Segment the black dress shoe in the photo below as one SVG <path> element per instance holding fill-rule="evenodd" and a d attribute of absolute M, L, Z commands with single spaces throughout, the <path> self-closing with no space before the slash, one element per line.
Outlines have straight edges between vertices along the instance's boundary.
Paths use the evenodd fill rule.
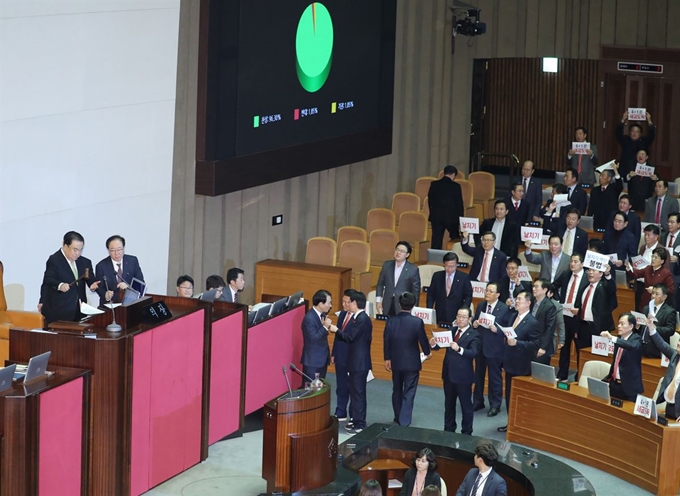
<path fill-rule="evenodd" d="M 498 415 L 499 414 L 499 410 L 495 408 L 490 408 L 490 409 L 487 414 L 488 417 L 493 417 Z"/>
<path fill-rule="evenodd" d="M 497 431 L 500 432 L 506 432 L 507 430 L 507 425 L 502 427 L 497 428 Z"/>
<path fill-rule="evenodd" d="M 484 403 L 478 403 L 480 404 L 475 404 L 473 408 L 474 408 L 474 411 L 478 411 L 484 409 L 485 407 Z"/>

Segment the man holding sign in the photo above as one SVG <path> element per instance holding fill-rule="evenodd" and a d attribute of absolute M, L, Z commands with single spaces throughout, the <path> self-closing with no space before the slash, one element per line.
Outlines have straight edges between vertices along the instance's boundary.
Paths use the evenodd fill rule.
<path fill-rule="evenodd" d="M 502 275 L 503 269 L 505 265 L 507 257 L 504 253 L 494 247 L 496 236 L 493 232 L 484 232 L 481 239 L 481 245 L 474 248 L 470 247 L 468 243 L 469 236 L 467 232 L 463 232 L 462 248 L 465 253 L 473 257 L 473 262 L 469 274 L 472 279 L 481 282 L 498 281 Z"/>
<path fill-rule="evenodd" d="M 644 212 L 646 200 L 651 197 L 654 192 L 655 182 L 659 179 L 655 174 L 648 176 L 640 176 L 636 175 L 635 168 L 627 174 L 626 179 L 628 186 L 628 193 L 632 207 L 636 212 Z M 647 150 L 643 149 L 637 152 L 636 159 L 636 166 L 653 167 L 648 162 L 648 154 Z"/>
<path fill-rule="evenodd" d="M 502 366 L 504 335 L 497 326 L 509 326 L 512 313 L 505 304 L 499 301 L 499 285 L 495 281 L 487 284 L 485 295 L 485 303 L 478 305 L 472 326 L 476 329 L 480 336 L 480 349 L 475 360 L 474 411 L 484 409 L 484 386 L 487 366 L 489 373 L 488 393 L 489 403 L 489 409 L 487 416 L 492 417 L 498 415 L 502 400 Z"/>
<path fill-rule="evenodd" d="M 572 148 L 568 151 L 566 163 L 572 168 L 576 169 L 579 175 L 581 182 L 594 186 L 595 182 L 594 168 L 596 167 L 599 161 L 597 155 L 597 146 L 588 142 L 587 135 L 587 131 L 584 127 L 578 126 L 575 131 L 575 142 L 572 143 Z"/>
<path fill-rule="evenodd" d="M 621 121 L 616 127 L 615 132 L 616 138 L 621 147 L 621 153 L 619 162 L 621 167 L 621 174 L 626 177 L 635 167 L 635 157 L 638 151 L 642 149 L 649 149 L 655 138 L 655 129 L 651 119 L 651 115 L 647 112 L 645 116 L 647 121 L 648 127 L 647 135 L 643 135 L 641 125 L 636 123 L 629 126 L 628 135 L 624 135 L 624 128 L 628 126 L 628 111 L 623 113 Z"/>
<path fill-rule="evenodd" d="M 678 210 L 678 204 L 677 200 L 668 194 L 668 188 L 669 184 L 667 180 L 657 179 L 654 189 L 654 195 L 646 200 L 645 207 L 644 222 L 651 222 L 660 225 L 662 233 L 666 227 L 664 221 L 668 220 L 668 215 Z"/>
<path fill-rule="evenodd" d="M 592 336 L 598 336 L 602 330 L 610 330 L 614 328 L 612 312 L 618 305 L 616 294 L 616 283 L 610 272 L 610 265 L 607 264 L 604 272 L 592 268 L 587 270 L 587 274 L 589 285 L 583 292 L 580 300 L 576 302 L 579 309 L 580 326 L 577 337 L 577 349 L 590 347 L 592 342 Z"/>
<path fill-rule="evenodd" d="M 462 434 L 472 435 L 474 413 L 472 403 L 472 384 L 475 378 L 472 362 L 479 350 L 479 337 L 477 332 L 470 326 L 470 322 L 472 313 L 469 307 L 458 309 L 456 321 L 456 327 L 453 328 L 454 336 L 451 346 L 447 349 L 443 364 L 442 375 L 445 397 L 445 431 L 455 432 L 457 427 L 456 418 L 456 400 L 460 401 L 462 413 Z M 432 337 L 430 344 L 435 351 L 441 349 Z"/>
<path fill-rule="evenodd" d="M 641 368 L 642 356 L 642 343 L 639 336 L 632 332 L 637 321 L 631 313 L 625 313 L 620 316 L 618 326 L 618 336 L 613 336 L 609 331 L 604 331 L 599 335 L 611 340 L 614 344 L 613 361 L 608 374 L 603 380 L 609 383 L 610 396 L 630 401 L 635 401 L 638 394 L 644 393 Z"/>
<path fill-rule="evenodd" d="M 674 349 L 662 339 L 655 329 L 650 329 L 650 337 L 655 346 L 669 359 L 669 365 L 660 386 L 659 394 L 656 401 L 658 405 L 666 401 L 666 417 L 670 419 L 678 419 L 680 416 L 680 340 Z"/>
<path fill-rule="evenodd" d="M 512 378 L 516 376 L 531 376 L 531 363 L 539 348 L 541 341 L 541 332 L 538 322 L 531 314 L 530 310 L 533 298 L 530 292 L 524 290 L 516 297 L 516 309 L 518 314 L 512 326 L 517 338 L 507 338 L 504 349 L 503 366 L 505 373 L 505 389 L 506 409 L 509 413 Z M 507 432 L 507 425 L 496 429 L 500 432 Z"/>
<path fill-rule="evenodd" d="M 606 229 L 608 221 L 613 212 L 617 211 L 617 205 L 619 197 L 623 189 L 623 181 L 618 172 L 618 165 L 614 164 L 614 169 L 604 170 L 600 175 L 600 186 L 591 188 L 590 198 L 588 208 L 588 215 L 593 216 L 593 225 L 594 229 Z"/>
<path fill-rule="evenodd" d="M 648 305 L 644 307 L 642 312 L 647 318 L 647 324 L 636 331 L 641 337 L 643 344 L 643 356 L 653 358 L 660 358 L 661 356 L 659 348 L 653 344 L 650 338 L 650 333 L 653 329 L 666 343 L 670 344 L 670 338 L 674 335 L 677 322 L 677 312 L 666 301 L 668 297 L 668 288 L 663 284 L 659 283 L 654 285 L 652 292 L 652 299 Z"/>
<path fill-rule="evenodd" d="M 531 241 L 526 241 L 525 244 L 526 247 L 525 256 L 528 262 L 535 264 L 539 264 L 541 267 L 540 277 L 552 282 L 563 273 L 569 271 L 569 257 L 562 250 L 562 238 L 558 235 L 554 234 L 549 237 L 549 251 L 541 253 L 540 255 L 532 253 L 531 246 Z"/>

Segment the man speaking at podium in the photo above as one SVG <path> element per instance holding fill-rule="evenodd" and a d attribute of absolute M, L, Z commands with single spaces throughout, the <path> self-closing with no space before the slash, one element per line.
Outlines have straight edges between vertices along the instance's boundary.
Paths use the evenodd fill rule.
<path fill-rule="evenodd" d="M 52 322 L 60 320 L 75 321 L 80 320 L 80 302 L 87 302 L 85 288 L 87 283 L 92 291 L 96 291 L 99 284 L 95 279 L 91 261 L 85 257 L 81 256 L 84 246 L 84 239 L 82 235 L 74 231 L 69 231 L 64 235 L 62 248 L 48 258 L 41 288 L 40 310 L 45 319 L 46 326 Z"/>
<path fill-rule="evenodd" d="M 106 246 L 110 256 L 103 259 L 96 266 L 96 276 L 98 281 L 100 281 L 100 287 L 96 290 L 100 298 L 100 305 L 113 301 L 118 302 L 122 300 L 121 296 L 131 283 L 133 277 L 144 282 L 144 278 L 137 257 L 125 254 L 125 239 L 119 235 L 113 235 L 107 239 Z M 106 276 L 106 283 L 103 281 Z"/>

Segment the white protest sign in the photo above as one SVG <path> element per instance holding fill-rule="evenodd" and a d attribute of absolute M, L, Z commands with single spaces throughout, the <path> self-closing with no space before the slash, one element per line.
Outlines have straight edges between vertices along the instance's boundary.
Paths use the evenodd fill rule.
<path fill-rule="evenodd" d="M 637 164 L 635 169 L 635 173 L 637 176 L 644 177 L 650 177 L 654 175 L 655 167 L 645 165 Z"/>
<path fill-rule="evenodd" d="M 422 364 L 429 357 L 422 352 L 420 354 L 420 360 Z"/>
<path fill-rule="evenodd" d="M 638 415 L 648 419 L 652 416 L 652 409 L 654 403 L 652 399 L 638 394 L 637 397 L 634 409 L 634 415 Z"/>
<path fill-rule="evenodd" d="M 591 353 L 595 355 L 607 356 L 611 353 L 613 353 L 613 343 L 607 338 L 599 336 L 592 336 Z M 610 342 L 612 345 L 611 352 L 609 351 L 610 347 L 609 348 Z"/>
<path fill-rule="evenodd" d="M 613 170 L 614 168 L 614 164 L 616 163 L 615 159 L 610 161 L 596 168 L 597 171 L 601 173 L 605 170 Z"/>
<path fill-rule="evenodd" d="M 472 297 L 474 298 L 478 298 L 483 299 L 485 296 L 485 292 L 487 283 L 484 282 L 472 281 L 471 282 L 473 294 Z"/>
<path fill-rule="evenodd" d="M 523 265 L 518 267 L 518 277 L 520 281 L 532 281 L 531 275 L 528 267 Z"/>
<path fill-rule="evenodd" d="M 495 317 L 493 314 L 489 314 L 485 312 L 481 312 L 478 322 L 482 327 L 488 328 L 495 323 Z"/>
<path fill-rule="evenodd" d="M 553 202 L 555 202 L 558 204 L 560 204 L 568 201 L 568 194 L 564 193 L 566 194 L 557 194 L 553 196 Z"/>
<path fill-rule="evenodd" d="M 436 344 L 440 347 L 449 347 L 453 341 L 452 332 L 449 330 L 445 331 L 432 331 L 433 338 Z"/>
<path fill-rule="evenodd" d="M 639 312 L 633 311 L 629 312 L 636 318 L 636 323 L 639 325 L 646 325 L 647 323 L 647 319 L 645 315 Z"/>
<path fill-rule="evenodd" d="M 669 358 L 662 354 L 660 362 L 660 366 L 663 367 L 667 368 L 668 367 L 670 362 Z"/>
<path fill-rule="evenodd" d="M 643 257 L 638 255 L 639 256 L 632 257 L 630 260 L 631 264 L 634 269 L 639 270 L 643 269 L 649 265 L 649 264 Z"/>
<path fill-rule="evenodd" d="M 465 231 L 471 234 L 479 234 L 479 219 L 476 218 L 460 217 L 460 228 L 461 232 Z"/>
<path fill-rule="evenodd" d="M 424 323 L 432 325 L 436 324 L 436 311 L 433 309 L 421 307 L 414 307 L 411 312 L 412 315 L 421 319 L 422 319 Z"/>
<path fill-rule="evenodd" d="M 583 264 L 584 269 L 594 269 L 601 272 L 604 272 L 608 266 L 609 262 L 609 256 L 600 254 L 593 251 L 588 250 Z"/>
<path fill-rule="evenodd" d="M 517 335 L 514 330 L 513 327 L 508 327 L 496 326 L 505 334 L 506 338 L 515 338 L 518 336 Z"/>
<path fill-rule="evenodd" d="M 543 234 L 542 228 L 539 228 L 522 226 L 520 230 L 521 238 L 522 241 L 530 241 L 533 243 L 539 242 Z"/>
<path fill-rule="evenodd" d="M 618 254 L 614 253 L 610 254 L 605 255 L 609 258 L 610 261 L 614 263 L 615 262 L 618 260 Z"/>
<path fill-rule="evenodd" d="M 662 230 L 662 226 L 659 224 L 651 222 L 641 222 L 641 230 L 644 231 L 644 229 L 648 226 L 652 225 L 656 226 L 661 230 Z"/>
<path fill-rule="evenodd" d="M 646 119 L 646 108 L 628 108 L 628 120 L 631 121 L 645 121 Z"/>
<path fill-rule="evenodd" d="M 532 243 L 531 248 L 531 250 L 545 250 L 549 248 L 549 235 L 543 235 L 541 238 L 540 243 Z"/>
<path fill-rule="evenodd" d="M 590 150 L 590 143 L 588 142 L 572 142 L 572 148 L 575 152 L 575 154 L 587 154 L 587 151 Z"/>
<path fill-rule="evenodd" d="M 574 310 L 575 308 L 574 304 L 571 304 L 565 303 L 561 306 L 563 306 L 563 315 L 567 317 L 572 317 L 572 318 L 576 315 L 570 310 Z"/>

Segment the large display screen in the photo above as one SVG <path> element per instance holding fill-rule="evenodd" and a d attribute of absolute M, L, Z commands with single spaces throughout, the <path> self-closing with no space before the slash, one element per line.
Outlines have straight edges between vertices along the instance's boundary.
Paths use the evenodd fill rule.
<path fill-rule="evenodd" d="M 216 195 L 391 153 L 396 0 L 326 0 L 322 2 L 303 0 L 203 0 L 209 17 L 201 23 L 201 49 L 204 73 L 199 75 L 199 106 L 197 146 L 197 193 Z"/>

